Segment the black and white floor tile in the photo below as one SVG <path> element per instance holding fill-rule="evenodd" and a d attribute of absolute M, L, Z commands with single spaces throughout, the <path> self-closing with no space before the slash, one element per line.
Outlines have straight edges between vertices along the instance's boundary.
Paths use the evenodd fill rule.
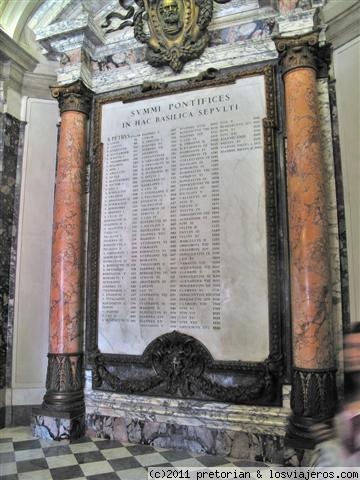
<path fill-rule="evenodd" d="M 161 449 L 145 445 L 126 444 L 111 440 L 92 438 L 87 437 L 67 445 L 57 442 L 33 439 L 30 428 L 23 427 L 0 429 L 0 480 L 78 480 L 82 479 L 97 480 L 147 480 L 147 467 L 153 466 L 174 467 L 240 467 L 255 466 L 259 468 L 267 466 L 262 462 L 241 461 L 218 456 L 193 454 L 186 451 Z"/>

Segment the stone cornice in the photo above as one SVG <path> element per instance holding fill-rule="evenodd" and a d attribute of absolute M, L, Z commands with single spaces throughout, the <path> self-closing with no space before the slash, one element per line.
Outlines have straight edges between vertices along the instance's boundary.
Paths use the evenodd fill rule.
<path fill-rule="evenodd" d="M 38 62 L 34 57 L 27 52 L 15 42 L 12 38 L 7 35 L 4 31 L 0 30 L 0 46 L 1 44 L 0 56 L 6 61 L 10 61 L 16 63 L 19 67 L 25 71 L 29 71 L 31 72 L 35 69 Z"/>
<path fill-rule="evenodd" d="M 104 32 L 102 30 L 96 23 L 91 15 L 87 13 L 76 19 L 68 21 L 64 21 L 52 24 L 43 29 L 36 31 L 36 40 L 40 42 L 43 47 L 50 53 L 61 53 L 72 49 L 81 47 L 87 42 L 97 46 L 102 46 L 105 42 Z"/>
<path fill-rule="evenodd" d="M 56 75 L 43 74 L 35 73 L 25 73 L 22 88 L 22 95 L 34 98 L 48 99 L 52 99 L 51 91 L 50 93 L 49 89 L 49 85 L 56 83 Z"/>
<path fill-rule="evenodd" d="M 325 6 L 322 12 L 322 22 L 327 25 L 326 36 L 327 40 L 332 43 L 334 48 L 338 48 L 359 36 L 360 36 L 360 2 L 357 0 L 348 0 L 348 2 L 331 2 Z"/>

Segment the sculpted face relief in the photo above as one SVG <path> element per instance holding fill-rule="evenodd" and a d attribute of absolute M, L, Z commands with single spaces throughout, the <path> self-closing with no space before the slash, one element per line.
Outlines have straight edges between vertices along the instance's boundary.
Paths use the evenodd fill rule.
<path fill-rule="evenodd" d="M 177 0 L 162 0 L 159 2 L 158 13 L 162 28 L 165 34 L 169 36 L 173 36 L 177 34 L 181 31 L 183 24 L 182 17 L 181 19 L 179 4 Z"/>

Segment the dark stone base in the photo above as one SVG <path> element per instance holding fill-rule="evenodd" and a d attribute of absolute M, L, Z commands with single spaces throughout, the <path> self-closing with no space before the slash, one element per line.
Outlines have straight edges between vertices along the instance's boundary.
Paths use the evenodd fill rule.
<path fill-rule="evenodd" d="M 33 409 L 40 407 L 37 405 L 15 405 L 13 406 L 4 406 L 0 408 L 0 428 L 10 427 L 29 426 L 31 422 L 31 418 Z"/>
<path fill-rule="evenodd" d="M 206 453 L 269 463 L 283 464 L 284 452 L 284 438 L 276 435 L 246 432 L 212 428 L 201 426 L 180 425 L 115 417 L 86 414 L 86 435 L 94 437 L 113 439 L 122 442 L 140 443 L 162 448 L 177 449 L 182 449 L 196 453 Z"/>
<path fill-rule="evenodd" d="M 285 444 L 287 448 L 290 448 L 295 450 L 312 449 L 315 447 L 315 438 L 313 433 L 312 428 L 315 423 L 314 419 L 298 418 L 293 414 L 289 419 L 288 430 L 285 439 Z"/>
<path fill-rule="evenodd" d="M 85 432 L 85 414 L 82 412 L 74 412 L 66 413 L 54 412 L 41 408 L 35 408 L 32 413 L 31 426 L 34 437 L 43 439 L 61 441 L 70 442 L 84 436 Z"/>
<path fill-rule="evenodd" d="M 39 408 L 39 405 L 16 405 L 8 408 L 11 408 L 11 415 L 10 422 L 7 426 L 15 427 L 20 426 L 30 426 L 31 420 L 32 412 L 34 408 Z"/>
<path fill-rule="evenodd" d="M 5 426 L 5 418 L 6 414 L 5 411 L 5 407 L 0 407 L 0 428 L 4 428 Z"/>
<path fill-rule="evenodd" d="M 310 449 L 302 449 L 286 448 L 284 454 L 284 466 L 289 467 L 306 467 L 313 466 L 314 450 Z"/>

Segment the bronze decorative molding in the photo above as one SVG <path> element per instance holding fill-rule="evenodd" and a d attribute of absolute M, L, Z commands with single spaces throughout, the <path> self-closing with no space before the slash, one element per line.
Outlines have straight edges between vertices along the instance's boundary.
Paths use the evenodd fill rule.
<path fill-rule="evenodd" d="M 233 386 L 228 386 L 221 375 L 214 375 L 213 371 L 215 363 L 211 355 L 201 342 L 188 335 L 174 331 L 157 338 L 149 344 L 142 355 L 141 362 L 145 366 L 151 366 L 151 374 L 139 375 L 135 378 L 127 378 L 126 372 L 116 373 L 116 369 L 107 366 L 100 352 L 96 352 L 92 355 L 93 369 L 93 387 L 131 394 L 161 394 L 186 398 L 211 398 L 219 400 L 240 403 L 247 403 L 261 399 L 265 400 L 274 397 L 276 390 L 276 377 L 280 375 L 282 358 L 274 359 L 269 358 L 254 376 L 249 375 L 241 385 Z M 249 373 L 254 373 L 249 366 Z"/>
<path fill-rule="evenodd" d="M 319 31 L 315 31 L 304 35 L 299 35 L 291 37 L 273 37 L 275 44 L 280 56 L 280 63 L 282 64 L 283 72 L 282 70 L 283 75 L 296 68 L 311 68 L 317 71 L 320 66 L 320 64 L 324 62 L 324 57 L 321 53 L 323 49 L 319 47 Z"/>
<path fill-rule="evenodd" d="M 181 71 L 185 63 L 194 59 L 199 58 L 209 43 L 209 35 L 207 28 L 213 17 L 213 1 L 220 3 L 226 3 L 231 0 L 135 0 L 137 11 L 132 5 L 126 6 L 124 0 L 119 0 L 120 5 L 126 13 L 122 14 L 113 12 L 106 16 L 105 22 L 102 26 L 107 34 L 130 26 L 134 28 L 134 36 L 139 42 L 148 45 L 146 54 L 148 62 L 153 66 L 158 67 L 169 65 L 176 74 Z M 125 20 L 116 27 L 107 28 L 113 23 L 114 19 Z"/>
<path fill-rule="evenodd" d="M 312 428 L 314 424 L 320 423 L 325 423 L 331 419 L 335 413 L 337 402 L 336 375 L 336 369 L 303 369 L 294 367 L 291 396 L 291 408 L 293 412 L 289 420 L 287 439 L 289 445 L 296 447 L 297 441 L 302 442 L 302 448 L 313 448 L 315 444 L 315 440 Z"/>
<path fill-rule="evenodd" d="M 201 82 L 207 80 L 215 80 L 219 74 L 219 70 L 215 68 L 211 67 L 206 70 L 202 72 L 201 72 L 194 78 L 189 79 L 188 81 L 190 84 L 195 83 Z"/>
<path fill-rule="evenodd" d="M 83 353 L 64 353 L 62 354 L 48 353 L 48 363 L 46 381 L 46 392 L 44 399 L 43 408 L 62 412 L 75 411 L 82 409 L 84 406 L 83 381 Z"/>
<path fill-rule="evenodd" d="M 144 92 L 152 92 L 158 90 L 163 90 L 167 88 L 168 84 L 164 82 L 146 81 L 141 85 L 141 91 Z"/>
<path fill-rule="evenodd" d="M 93 93 L 82 81 L 78 80 L 72 83 L 62 86 L 54 86 L 50 87 L 52 96 L 58 100 L 60 112 L 61 114 L 66 111 L 74 111 L 81 112 L 89 116 L 91 110 L 92 100 Z"/>

